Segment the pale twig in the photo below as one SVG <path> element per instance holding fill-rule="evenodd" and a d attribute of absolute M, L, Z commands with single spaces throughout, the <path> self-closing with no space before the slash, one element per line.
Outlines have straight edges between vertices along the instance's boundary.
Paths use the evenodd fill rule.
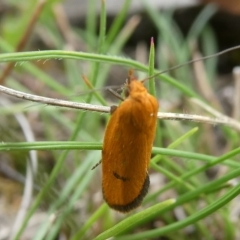
<path fill-rule="evenodd" d="M 231 127 L 239 131 L 240 131 L 240 122 L 239 122 L 234 119 L 227 116 L 217 111 L 208 105 L 198 99 L 192 98 L 191 99 L 192 103 L 193 102 L 208 112 L 216 117 L 217 118 L 213 120 L 217 123 L 215 124 L 223 124 Z M 213 121 L 212 123 L 214 124 Z"/>
<path fill-rule="evenodd" d="M 82 52 L 86 48 L 84 43 L 75 36 L 75 34 L 72 29 L 66 14 L 63 6 L 62 3 L 61 3 L 58 2 L 53 5 L 53 11 L 56 21 L 58 27 L 65 41 L 65 47 L 63 47 L 67 50 L 76 50 L 80 45 Z"/>
<path fill-rule="evenodd" d="M 234 83 L 234 92 L 233 109 L 233 113 L 232 115 L 234 119 L 239 120 L 240 118 L 240 67 L 236 67 L 233 69 Z"/>
<path fill-rule="evenodd" d="M 110 107 L 105 106 L 95 105 L 85 103 L 81 103 L 69 101 L 58 99 L 49 98 L 31 94 L 25 93 L 8 88 L 0 85 L 0 92 L 2 92 L 11 96 L 13 96 L 22 99 L 45 104 L 55 106 L 71 108 L 85 110 L 89 111 L 93 111 L 105 113 L 109 113 L 110 111 Z"/>
<path fill-rule="evenodd" d="M 36 150 L 31 150 L 29 153 L 29 157 L 27 160 L 27 165 L 25 182 L 24 191 L 21 203 L 20 209 L 19 209 L 12 227 L 11 232 L 9 239 L 13 239 L 16 233 L 19 229 L 21 226 L 22 222 L 24 219 L 29 207 L 31 203 L 34 185 L 34 175 L 36 174 L 37 168 L 37 154 Z M 18 114 L 14 114 L 15 117 L 21 127 L 27 141 L 30 142 L 34 142 L 35 140 L 31 127 L 25 116 L 21 113 L 16 113 Z M 2 105 L 8 107 L 11 103 L 6 99 L 0 98 L 0 101 Z"/>
<path fill-rule="evenodd" d="M 112 107 L 105 106 L 88 104 L 62 100 L 58 99 L 49 98 L 31 94 L 25 93 L 8 88 L 0 85 L 0 92 L 22 99 L 54 106 L 64 107 L 77 109 L 82 110 L 99 112 L 104 113 L 110 113 Z M 240 131 L 240 123 L 224 115 L 209 107 L 209 112 L 218 118 L 212 118 L 203 116 L 195 115 L 184 114 L 172 113 L 167 113 L 159 112 L 157 117 L 160 119 L 167 120 L 189 121 L 205 123 L 214 124 L 223 124 L 231 127 L 239 131 Z M 205 105 L 200 100 L 194 99 L 194 101 L 198 101 L 198 105 Z M 206 105 L 203 109 L 207 109 Z"/>
<path fill-rule="evenodd" d="M 193 63 L 193 67 L 196 80 L 199 90 L 202 96 L 215 107 L 220 110 L 221 110 L 221 106 L 214 91 L 213 90 L 209 82 L 206 72 L 205 66 L 203 61 L 198 61 Z M 193 58 L 196 59 L 201 59 L 202 57 L 199 51 L 197 50 L 195 50 L 193 54 Z"/>

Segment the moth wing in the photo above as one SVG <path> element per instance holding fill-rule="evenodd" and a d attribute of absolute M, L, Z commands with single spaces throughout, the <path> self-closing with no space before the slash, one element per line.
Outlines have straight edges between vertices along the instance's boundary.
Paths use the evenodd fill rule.
<path fill-rule="evenodd" d="M 146 135 L 139 131 L 134 125 L 131 120 L 131 115 L 123 102 L 113 114 L 108 124 L 105 135 L 102 156 L 102 172 L 103 176 L 102 179 L 103 194 L 106 201 L 111 207 L 117 210 L 125 212 L 130 210 L 140 205 L 147 192 L 149 184 L 149 180 L 147 172 L 148 164 L 151 148 L 149 148 L 149 142 Z M 124 125 L 122 121 L 127 121 Z M 128 114 L 124 114 L 126 110 Z M 128 107 L 130 106 L 128 102 Z"/>

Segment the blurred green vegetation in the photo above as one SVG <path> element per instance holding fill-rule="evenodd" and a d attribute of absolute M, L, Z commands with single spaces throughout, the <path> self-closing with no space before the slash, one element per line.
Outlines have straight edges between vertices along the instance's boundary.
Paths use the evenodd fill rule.
<path fill-rule="evenodd" d="M 177 239 L 225 239 L 234 239 L 237 233 L 236 224 L 232 218 L 236 199 L 240 191 L 240 184 L 231 184 L 230 180 L 237 178 L 240 173 L 239 152 L 239 134 L 226 126 L 212 126 L 208 124 L 180 121 L 159 121 L 150 169 L 151 183 L 150 190 L 141 207 L 126 215 L 114 212 L 106 206 L 101 196 L 100 167 L 92 171 L 91 169 L 101 158 L 101 146 L 108 115 L 88 111 L 79 111 L 31 103 L 14 98 L 9 107 L 1 107 L 1 124 L 14 136 L 12 141 L 4 137 L 4 130 L 1 135 L 3 144 L 0 149 L 4 152 L 15 151 L 11 158 L 11 163 L 17 171 L 24 173 L 23 168 L 27 162 L 18 156 L 26 156 L 26 151 L 38 148 L 38 171 L 35 183 L 36 187 L 32 204 L 14 239 L 19 239 L 29 220 L 40 212 L 46 213 L 45 220 L 41 221 L 32 239 L 54 239 L 62 234 L 69 239 L 106 239 L 114 236 L 114 239 Z M 1 74 L 7 64 L 4 53 L 13 53 L 7 60 L 12 62 L 17 61 L 11 72 L 5 79 L 4 85 L 25 92 L 49 97 L 102 105 L 109 105 L 113 104 L 104 91 L 91 92 L 82 79 L 81 75 L 87 76 L 95 89 L 103 89 L 107 84 L 109 74 L 117 78 L 116 65 L 127 76 L 128 68 L 134 68 L 142 79 L 148 71 L 148 66 L 129 58 L 126 44 L 138 25 L 138 17 L 127 18 L 131 1 L 126 0 L 111 24 L 107 22 L 105 6 L 103 0 L 99 17 L 96 13 L 96 0 L 89 0 L 84 29 L 63 21 L 61 26 L 62 14 L 61 1 L 47 1 L 21 54 L 14 53 L 17 45 L 21 39 L 31 19 L 30 13 L 34 12 L 39 1 L 34 0 L 21 2 L 12 0 L 7 2 L 8 10 L 1 18 L 0 27 L 0 48 Z M 206 56 L 218 52 L 215 36 L 208 22 L 216 10 L 213 6 L 206 6 L 195 19 L 187 36 L 184 37 L 173 18 L 174 10 L 158 11 L 145 1 L 144 6 L 145 12 L 157 29 L 155 51 L 146 62 L 155 63 L 155 73 L 189 61 L 201 46 L 202 55 Z M 150 92 L 155 92 L 160 104 L 160 111 L 168 111 L 180 113 L 207 114 L 189 102 L 189 97 L 197 98 L 220 111 L 224 109 L 216 98 L 212 102 L 206 98 L 197 85 L 192 66 L 188 65 L 156 77 L 156 89 Z M 23 139 L 21 129 L 17 129 L 13 120 L 16 113 L 24 113 L 32 128 L 36 142 L 18 142 L 14 139 Z M 216 57 L 202 63 L 211 91 L 215 94 L 217 87 Z M 76 51 L 75 56 L 66 50 Z"/>

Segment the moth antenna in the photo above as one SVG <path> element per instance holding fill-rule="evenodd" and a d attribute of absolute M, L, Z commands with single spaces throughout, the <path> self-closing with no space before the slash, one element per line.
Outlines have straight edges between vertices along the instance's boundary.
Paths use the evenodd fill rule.
<path fill-rule="evenodd" d="M 145 82 L 145 81 L 167 72 L 177 69 L 178 69 L 186 65 L 192 64 L 192 63 L 205 60 L 222 55 L 228 52 L 230 52 L 240 48 L 240 45 L 236 45 L 238 46 L 232 47 L 227 49 L 214 54 L 203 57 L 196 59 L 191 60 L 186 62 L 182 64 L 177 65 L 170 68 L 162 71 L 146 78 L 142 80 L 141 81 L 141 82 Z"/>

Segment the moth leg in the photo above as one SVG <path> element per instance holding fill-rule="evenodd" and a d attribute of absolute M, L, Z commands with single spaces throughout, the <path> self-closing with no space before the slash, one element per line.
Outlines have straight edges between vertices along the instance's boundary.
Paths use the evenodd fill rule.
<path fill-rule="evenodd" d="M 118 107 L 114 105 L 112 106 L 110 106 L 110 114 L 113 114 L 116 110 Z"/>
<path fill-rule="evenodd" d="M 107 89 L 109 92 L 119 99 L 123 101 L 124 101 L 124 98 L 118 93 L 112 89 Z"/>
<path fill-rule="evenodd" d="M 97 167 L 102 163 L 102 160 L 100 160 L 97 164 L 92 167 L 91 170 L 93 170 Z"/>

